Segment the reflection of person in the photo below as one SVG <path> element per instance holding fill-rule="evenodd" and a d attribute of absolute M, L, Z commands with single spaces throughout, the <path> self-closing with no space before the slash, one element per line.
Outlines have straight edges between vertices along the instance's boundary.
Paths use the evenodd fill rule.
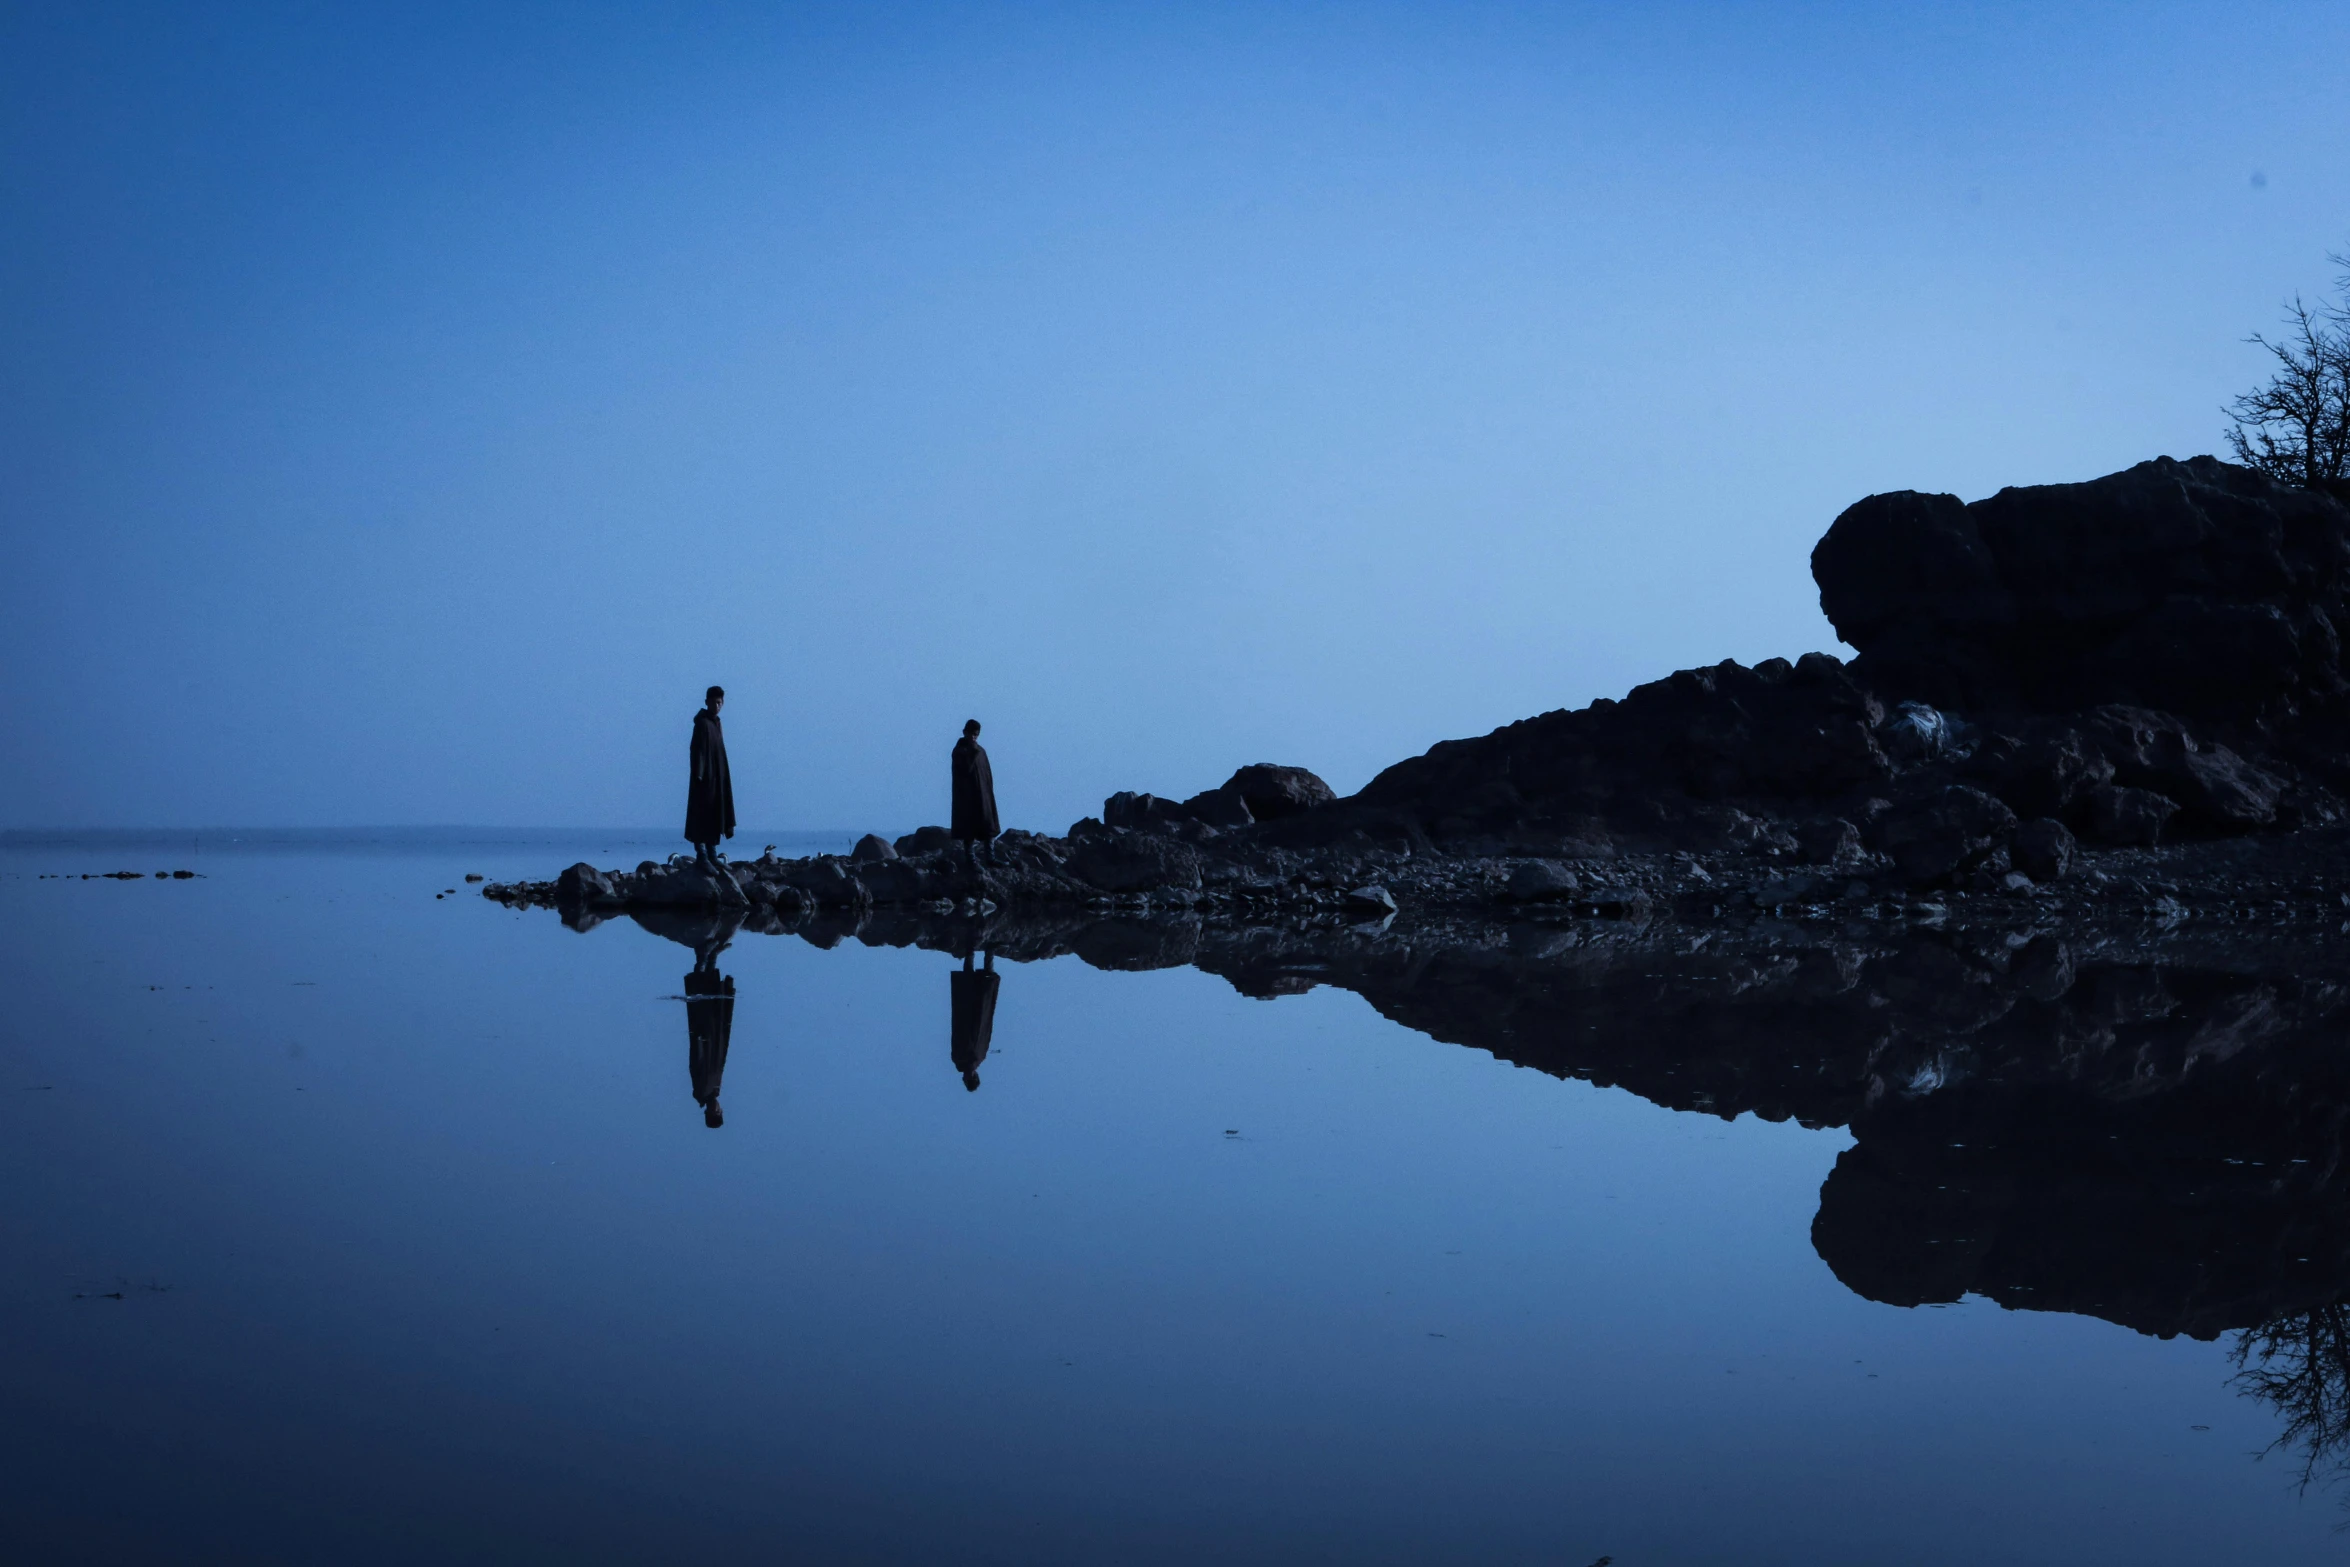
<path fill-rule="evenodd" d="M 955 840 L 984 845 L 999 835 L 1000 826 L 988 754 L 977 742 L 982 725 L 975 718 L 966 722 L 962 738 L 954 745 L 951 756 L 952 795 L 950 832 Z"/>
<path fill-rule="evenodd" d="M 694 1100 L 703 1106 L 706 1126 L 715 1130 L 724 1124 L 719 1095 L 729 1047 L 735 990 L 734 979 L 717 971 L 716 958 L 725 943 L 722 939 L 697 955 L 695 969 L 684 978 L 689 1044 L 689 1069 Z"/>
<path fill-rule="evenodd" d="M 989 1052 L 1000 977 L 994 970 L 991 952 L 981 970 L 973 971 L 970 955 L 966 954 L 962 970 L 950 974 L 951 996 L 951 1058 L 968 1091 L 976 1091 L 980 1084 L 977 1069 Z"/>
<path fill-rule="evenodd" d="M 715 860 L 718 841 L 734 835 L 736 823 L 729 766 L 719 715 L 725 696 L 722 686 L 708 687 L 705 708 L 695 715 L 690 750 L 689 793 L 684 835 L 696 848 L 698 858 L 707 863 Z"/>

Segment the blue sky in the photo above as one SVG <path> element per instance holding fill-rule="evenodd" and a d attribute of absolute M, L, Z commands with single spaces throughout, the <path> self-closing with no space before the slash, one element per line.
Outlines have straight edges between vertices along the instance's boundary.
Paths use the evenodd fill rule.
<path fill-rule="evenodd" d="M 1807 574 L 1808 548 L 1843 505 L 1894 487 L 1982 493 L 2220 448 L 2220 403 L 2262 373 L 2246 337 L 2350 245 L 2350 10 L 2339 6 L 1651 6 L 393 7 L 0 7 L 0 825 L 661 824 L 681 815 L 687 722 L 704 684 L 722 682 L 743 818 L 759 826 L 899 829 L 945 816 L 946 751 L 965 716 L 984 719 L 1008 824 L 1059 830 L 1117 787 L 1189 794 L 1251 760 L 1302 762 L 1349 790 L 1404 754 L 1695 664 L 1833 646 Z"/>

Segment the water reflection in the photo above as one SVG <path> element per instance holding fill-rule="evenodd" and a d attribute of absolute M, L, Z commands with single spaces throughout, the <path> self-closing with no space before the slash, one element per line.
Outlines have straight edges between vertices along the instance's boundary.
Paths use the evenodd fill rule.
<path fill-rule="evenodd" d="M 735 990 L 734 979 L 717 971 L 716 958 L 727 942 L 720 940 L 697 949 L 695 968 L 684 977 L 689 1048 L 689 1072 L 694 1100 L 703 1108 L 705 1126 L 716 1130 L 724 1124 L 719 1095 L 730 1042 Z"/>
<path fill-rule="evenodd" d="M 1451 924 L 1437 930 L 1210 926 L 1191 916 L 932 919 L 892 912 L 793 929 L 810 942 L 930 947 L 963 959 L 950 978 L 951 1061 L 972 1090 L 991 1041 L 999 956 L 1024 962 L 1070 954 L 1105 970 L 1194 965 L 1259 998 L 1341 986 L 1399 1024 L 1531 1069 L 1628 1090 L 1669 1109 L 1850 1128 L 1854 1141 L 1824 1182 L 1811 1234 L 1818 1256 L 1857 1295 L 1904 1308 L 1980 1295 L 2006 1308 L 2088 1314 L 2155 1337 L 2233 1338 L 2240 1388 L 2274 1406 L 2308 1481 L 2350 1474 L 2350 1056 L 2339 1045 L 2350 1018 L 2350 956 L 2244 938 L 2200 948 L 2160 933 L 2106 934 L 2086 944 L 2022 932 L 1914 931 L 1876 940 L 1814 939 L 1792 929 L 1688 947 L 1668 931 Z M 639 915 L 642 924 L 697 948 L 694 1033 L 696 1098 L 707 1080 L 712 1125 L 732 989 L 713 962 L 736 926 Z"/>
<path fill-rule="evenodd" d="M 995 970 L 993 952 L 986 954 L 983 967 L 974 971 L 972 953 L 965 952 L 961 970 L 950 974 L 950 1057 L 967 1091 L 975 1091 L 981 1086 L 977 1068 L 989 1053 L 1000 978 Z"/>

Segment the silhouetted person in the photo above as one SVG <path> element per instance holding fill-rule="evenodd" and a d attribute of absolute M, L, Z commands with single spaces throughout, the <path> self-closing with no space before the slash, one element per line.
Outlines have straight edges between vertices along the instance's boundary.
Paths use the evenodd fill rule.
<path fill-rule="evenodd" d="M 951 833 L 955 840 L 973 844 L 988 844 L 999 834 L 1000 828 L 990 765 L 986 751 L 977 743 L 981 725 L 975 718 L 966 722 L 962 738 L 954 746 L 951 757 L 952 790 Z"/>
<path fill-rule="evenodd" d="M 731 778 L 719 715 L 725 696 L 722 686 L 708 688 L 705 708 L 694 716 L 690 753 L 689 791 L 684 835 L 696 848 L 700 861 L 715 862 L 718 842 L 734 835 L 736 824 Z"/>
<path fill-rule="evenodd" d="M 968 1091 L 976 1091 L 980 1084 L 977 1069 L 989 1052 L 1000 977 L 992 968 L 992 952 L 985 957 L 985 967 L 974 972 L 970 954 L 965 954 L 962 970 L 950 974 L 951 996 L 951 1058 Z"/>
<path fill-rule="evenodd" d="M 719 1097 L 730 1041 L 735 981 L 717 971 L 716 957 L 725 944 L 723 940 L 697 955 L 695 967 L 684 979 L 689 1040 L 689 1069 L 694 1100 L 704 1107 L 705 1126 L 717 1130 L 724 1122 Z"/>

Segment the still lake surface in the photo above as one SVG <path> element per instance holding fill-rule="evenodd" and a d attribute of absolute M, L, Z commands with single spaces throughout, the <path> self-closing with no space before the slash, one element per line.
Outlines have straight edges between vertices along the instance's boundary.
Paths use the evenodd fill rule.
<path fill-rule="evenodd" d="M 735 989 L 717 1130 L 696 1101 L 684 991 L 694 952 L 624 920 L 584 933 L 480 899 L 466 872 L 502 879 L 667 854 L 673 842 L 617 833 L 15 837 L 0 844 L 7 1011 L 0 1027 L 0 1218 L 6 1245 L 0 1554 L 12 1561 L 473 1562 L 1429 1562 L 1679 1564 L 2337 1562 L 2350 1554 L 2337 1492 L 2300 1486 L 2275 1409 L 2237 1388 L 2227 1346 L 1982 1301 L 1906 1310 L 1856 1296 L 1815 1252 L 1810 1227 L 1847 1132 L 1681 1112 L 1431 1039 L 1329 986 L 1265 1002 L 1195 968 L 1107 973 L 1072 958 L 1001 964 L 991 1047 L 968 1090 L 950 1043 L 950 954 L 741 934 L 714 961 Z M 82 872 L 183 868 L 201 880 L 80 881 Z"/>

